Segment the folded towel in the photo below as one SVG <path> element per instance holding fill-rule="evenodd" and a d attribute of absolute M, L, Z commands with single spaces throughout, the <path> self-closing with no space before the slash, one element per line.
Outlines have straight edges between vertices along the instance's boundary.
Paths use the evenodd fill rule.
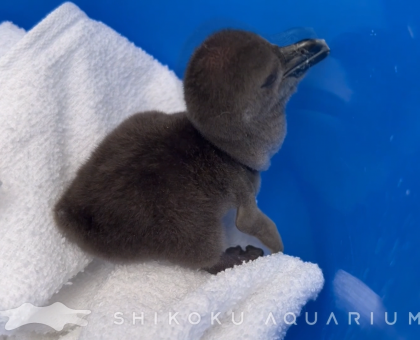
<path fill-rule="evenodd" d="M 107 132 L 128 116 L 136 112 L 154 109 L 170 113 L 185 109 L 181 82 L 174 74 L 151 57 L 106 26 L 90 19 L 73 4 L 66 3 L 53 12 L 25 35 L 14 39 L 0 59 L 0 114 L 2 123 L 0 127 L 0 228 L 2 235 L 0 242 L 0 287 L 8 287 L 0 290 L 0 311 L 16 308 L 27 302 L 40 307 L 58 301 L 73 309 L 88 309 L 93 312 L 86 318 L 88 325 L 83 327 L 70 327 L 58 333 L 47 327 L 36 329 L 22 327 L 16 331 L 6 331 L 4 325 L 7 320 L 0 317 L 0 334 L 14 334 L 15 339 L 104 339 L 135 338 L 141 334 L 143 339 L 169 338 L 238 339 L 247 335 L 253 339 L 282 338 L 289 326 L 282 318 L 286 312 L 298 314 L 305 302 L 316 297 L 323 284 L 322 274 L 317 266 L 282 254 L 276 254 L 213 276 L 199 271 L 193 271 L 165 263 L 152 261 L 135 265 L 116 265 L 96 260 L 88 266 L 92 259 L 75 246 L 63 239 L 54 226 L 51 210 L 62 189 L 73 177 L 78 167 Z M 144 325 L 132 324 L 132 313 L 139 315 L 144 312 Z M 237 322 L 242 311 L 244 316 L 241 326 L 230 323 L 232 311 Z M 168 320 L 170 312 L 177 315 L 178 325 Z M 17 32 L 10 24 L 2 24 L 0 29 Z M 211 325 L 211 313 L 219 313 L 217 320 Z M 154 312 L 158 314 L 158 323 L 154 324 Z M 198 314 L 202 320 L 194 325 Z M 121 315 L 125 321 L 120 325 Z"/>
<path fill-rule="evenodd" d="M 30 31 L 0 59 L 0 110 L 1 114 L 0 135 L 0 178 L 2 182 L 0 213 L 0 227 L 3 232 L 0 242 L 1 255 L 0 260 L 1 275 L 0 287 L 10 287 L 0 291 L 0 310 L 13 308 L 25 302 L 42 305 L 61 285 L 87 265 L 89 259 L 77 248 L 64 241 L 54 226 L 51 210 L 55 200 L 100 139 L 127 116 L 139 111 L 154 109 L 172 112 L 184 109 L 181 80 L 144 52 L 102 24 L 88 19 L 85 14 L 72 4 L 64 4 Z"/>
<path fill-rule="evenodd" d="M 88 326 L 82 329 L 80 339 L 94 339 L 96 334 L 103 334 L 105 339 L 117 339 L 123 334 L 128 338 L 136 338 L 140 333 L 143 339 L 245 339 L 282 339 L 289 325 L 283 319 L 287 313 L 299 314 L 301 308 L 309 298 L 314 298 L 322 286 L 323 278 L 317 266 L 289 256 L 279 254 L 261 258 L 255 261 L 221 273 L 216 276 L 172 266 L 155 263 L 147 263 L 136 266 L 118 266 L 99 290 L 89 307 L 92 312 Z M 138 318 L 143 314 L 143 326 L 139 320 L 133 325 L 133 312 Z M 290 315 L 285 320 L 291 324 L 294 316 Z M 170 313 L 176 318 L 169 324 Z M 212 316 L 218 318 L 212 322 Z"/>

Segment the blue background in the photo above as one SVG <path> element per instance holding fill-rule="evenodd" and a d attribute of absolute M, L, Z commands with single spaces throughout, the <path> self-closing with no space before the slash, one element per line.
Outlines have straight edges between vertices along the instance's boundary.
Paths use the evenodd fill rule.
<path fill-rule="evenodd" d="M 152 0 L 148 2 L 118 0 L 86 1 L 74 0 L 76 4 L 92 18 L 102 21 L 171 68 L 182 78 L 187 58 L 191 50 L 210 31 L 226 26 L 247 28 L 275 40 L 275 34 L 293 27 L 312 27 L 319 37 L 326 39 L 332 51 L 328 59 L 311 70 L 288 106 L 288 134 L 283 148 L 273 159 L 271 168 L 263 174 L 263 187 L 258 199 L 260 207 L 276 222 L 283 237 L 286 253 L 320 264 L 327 283 L 318 299 L 305 307 L 311 321 L 317 311 L 319 320 L 315 326 L 306 325 L 304 317 L 297 320 L 298 326 L 292 326 L 285 339 L 420 339 L 420 325 L 408 325 L 408 312 L 420 313 L 420 153 L 420 3 L 416 0 L 329 0 L 187 1 Z M 61 1 L 0 0 L 0 21 L 8 20 L 28 30 L 59 5 Z M 377 294 L 381 307 L 370 302 L 357 306 L 339 305 L 340 297 L 334 289 L 333 280 L 338 270 L 345 271 L 366 285 L 352 285 L 353 293 L 362 298 L 369 289 Z M 398 313 L 397 323 L 393 326 L 383 325 L 383 314 L 379 316 L 382 321 L 374 325 L 348 325 L 348 311 L 388 311 L 392 322 L 394 312 Z M 331 312 L 335 313 L 339 325 L 325 325 Z"/>

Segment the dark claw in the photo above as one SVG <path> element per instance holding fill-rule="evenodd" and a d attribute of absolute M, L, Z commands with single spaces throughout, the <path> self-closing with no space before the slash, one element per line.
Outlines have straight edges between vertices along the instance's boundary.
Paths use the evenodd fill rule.
<path fill-rule="evenodd" d="M 211 268 L 204 268 L 202 269 L 212 274 L 216 274 L 219 272 L 223 271 L 228 268 L 231 268 L 236 265 L 240 265 L 244 262 L 248 262 L 256 259 L 259 257 L 265 255 L 262 249 L 250 245 L 249 244 L 244 252 L 240 246 L 232 247 L 228 248 L 221 256 L 219 262 Z"/>
<path fill-rule="evenodd" d="M 231 247 L 227 249 L 226 249 L 225 253 L 229 255 L 241 255 L 245 254 L 245 253 L 240 246 L 235 246 L 237 247 Z"/>
<path fill-rule="evenodd" d="M 251 245 L 248 245 L 246 248 L 246 252 L 245 252 L 248 256 L 250 260 L 254 260 L 264 255 L 264 251 L 262 249 L 255 247 Z"/>

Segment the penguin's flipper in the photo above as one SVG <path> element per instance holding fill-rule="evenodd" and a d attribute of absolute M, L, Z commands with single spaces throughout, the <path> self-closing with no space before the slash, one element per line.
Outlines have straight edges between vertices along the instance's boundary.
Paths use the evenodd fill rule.
<path fill-rule="evenodd" d="M 245 262 L 251 261 L 256 259 L 259 257 L 265 255 L 262 249 L 249 245 L 244 252 L 240 246 L 238 246 L 229 248 L 222 254 L 218 263 L 213 266 L 209 268 L 202 268 L 211 274 L 216 274 L 228 268 L 232 268 L 236 265 L 240 265 Z"/>
<path fill-rule="evenodd" d="M 237 210 L 236 221 L 236 225 L 239 230 L 243 232 L 256 237 L 274 253 L 283 252 L 284 249 L 281 237 L 274 222 L 259 209 L 255 201 L 255 197 L 253 197 L 240 204 Z"/>

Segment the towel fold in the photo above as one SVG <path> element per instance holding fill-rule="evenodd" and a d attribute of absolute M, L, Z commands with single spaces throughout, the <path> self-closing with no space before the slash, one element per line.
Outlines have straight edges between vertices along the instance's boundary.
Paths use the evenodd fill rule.
<path fill-rule="evenodd" d="M 67 325 L 64 331 L 57 332 L 46 326 L 38 328 L 24 326 L 15 330 L 6 331 L 4 326 L 7 319 L 0 317 L 0 333 L 16 339 L 103 339 L 136 338 L 141 334 L 142 339 L 232 339 L 243 338 L 245 334 L 252 339 L 282 338 L 289 326 L 282 318 L 287 311 L 296 315 L 307 301 L 316 297 L 323 284 L 323 276 L 318 266 L 281 254 L 265 257 L 215 276 L 153 261 L 134 265 L 116 265 L 92 259 L 75 246 L 69 243 L 57 232 L 52 219 L 52 207 L 65 186 L 73 177 L 77 169 L 103 137 L 126 117 L 139 111 L 158 110 L 170 113 L 185 110 L 181 81 L 165 67 L 102 23 L 91 20 L 73 4 L 66 2 L 26 34 L 10 23 L 0 25 L 0 164 L 0 229 L 2 233 L 0 240 L 0 311 L 16 308 L 27 302 L 42 307 L 58 301 L 73 309 L 88 309 L 93 312 L 86 318 L 88 326 Z M 144 313 L 144 325 L 133 325 L 133 313 L 138 316 Z M 244 319 L 240 326 L 231 322 L 232 311 L 237 321 L 243 311 Z M 169 313 L 177 314 L 177 322 L 169 325 Z M 211 324 L 211 316 L 220 312 L 217 323 Z M 154 324 L 154 312 L 159 318 Z"/>
<path fill-rule="evenodd" d="M 25 35 L 25 30 L 22 29 L 10 22 L 4 22 L 0 24 L 0 57 L 4 54 L 15 44 Z"/>
<path fill-rule="evenodd" d="M 214 276 L 204 273 L 152 262 L 134 266 L 118 266 L 99 290 L 89 307 L 92 311 L 88 326 L 82 329 L 80 339 L 94 339 L 96 334 L 106 334 L 104 339 L 117 339 L 123 334 L 128 338 L 134 338 L 140 334 L 145 339 L 250 339 L 282 339 L 290 325 L 291 314 L 284 320 L 285 315 L 289 313 L 298 316 L 302 307 L 309 298 L 314 298 L 323 285 L 323 277 L 317 265 L 303 262 L 296 258 L 280 254 L 275 254 L 231 269 Z M 134 325 L 133 317 L 144 317 L 143 323 L 138 319 Z"/>

